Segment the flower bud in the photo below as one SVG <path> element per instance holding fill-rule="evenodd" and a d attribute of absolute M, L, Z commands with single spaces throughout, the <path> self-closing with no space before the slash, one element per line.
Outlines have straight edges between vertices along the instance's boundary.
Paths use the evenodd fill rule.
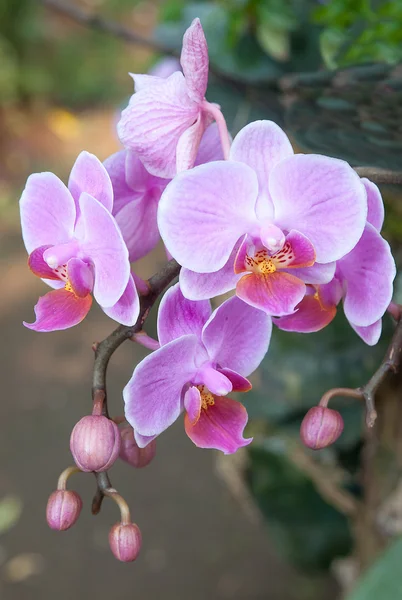
<path fill-rule="evenodd" d="M 48 500 L 46 511 L 47 522 L 50 528 L 54 530 L 63 531 L 68 529 L 74 525 L 78 519 L 82 508 L 82 501 L 79 495 L 73 491 L 58 489 L 51 494 Z"/>
<path fill-rule="evenodd" d="M 330 445 L 336 441 L 342 433 L 344 425 L 342 417 L 338 411 L 322 406 L 315 406 L 308 411 L 302 422 L 300 432 L 301 439 L 304 445 L 315 450 L 324 448 Z"/>
<path fill-rule="evenodd" d="M 105 416 L 97 415 L 90 415 L 82 418 L 75 426 L 72 432 L 70 440 L 70 448 L 76 464 L 83 472 L 98 472 L 107 470 L 113 465 L 119 454 L 121 444 L 120 433 L 116 424 Z"/>
<path fill-rule="evenodd" d="M 134 432 L 132 426 L 128 426 L 121 429 L 120 433 L 121 439 L 120 458 L 135 468 L 141 468 L 146 466 L 151 462 L 155 455 L 156 451 L 156 440 L 151 441 L 145 448 L 139 448 L 134 438 Z"/>
<path fill-rule="evenodd" d="M 135 560 L 138 556 L 141 548 L 142 538 L 140 529 L 136 524 L 130 523 L 116 523 L 111 529 L 109 535 L 109 545 L 115 557 L 122 562 L 130 562 Z"/>

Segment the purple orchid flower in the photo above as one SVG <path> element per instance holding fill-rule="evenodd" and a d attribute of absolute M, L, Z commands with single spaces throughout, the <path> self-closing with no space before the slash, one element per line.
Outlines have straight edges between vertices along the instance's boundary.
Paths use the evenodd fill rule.
<path fill-rule="evenodd" d="M 185 422 L 186 433 L 198 447 L 218 449 L 229 455 L 252 440 L 242 437 L 247 420 L 247 413 L 242 404 L 225 396 L 232 391 L 247 391 L 252 387 L 246 377 L 257 368 L 268 349 L 272 328 L 271 319 L 261 311 L 251 308 L 234 297 L 225 302 L 211 314 L 210 301 L 193 302 L 184 298 L 178 284 L 168 290 L 162 300 L 158 315 L 158 336 L 161 347 L 144 359 L 135 369 L 132 377 L 123 392 L 126 418 L 133 427 L 137 444 L 143 447 L 165 430 L 177 419 L 182 411 L 186 411 Z"/>
<path fill-rule="evenodd" d="M 41 297 L 35 307 L 36 321 L 31 324 L 24 323 L 27 327 L 36 331 L 50 331 L 66 329 L 79 323 L 87 315 L 92 303 L 92 293 L 106 314 L 122 324 L 133 325 L 139 315 L 139 299 L 130 270 L 128 251 L 116 222 L 111 213 L 113 205 L 113 191 L 109 175 L 100 161 L 92 154 L 83 151 L 78 157 L 71 172 L 67 188 L 57 176 L 49 172 L 33 174 L 28 179 L 20 201 L 22 232 L 25 245 L 29 255 L 29 266 L 33 273 L 45 280 L 54 290 Z"/>
<path fill-rule="evenodd" d="M 160 178 L 150 174 L 145 168 L 136 154 L 130 150 L 122 150 L 109 157 L 104 163 L 112 182 L 114 195 L 113 214 L 120 229 L 129 251 L 130 262 L 134 262 L 149 253 L 157 244 L 160 238 L 157 222 L 157 210 L 160 198 L 170 179 Z M 224 158 L 223 157 L 217 126 L 213 122 L 206 130 L 201 140 L 195 163 L 196 165 Z"/>
<path fill-rule="evenodd" d="M 362 235 L 367 215 L 366 191 L 358 176 L 345 161 L 318 155 L 295 155 L 286 134 L 272 121 L 259 121 L 250 124 L 240 131 L 233 142 L 229 160 L 209 163 L 179 174 L 166 188 L 159 203 L 158 222 L 162 238 L 172 256 L 183 265 L 180 282 L 183 294 L 190 299 L 200 300 L 235 289 L 238 296 L 250 305 L 276 316 L 291 314 L 306 294 L 306 284 L 327 283 L 334 277 L 335 262 L 351 251 Z"/>
<path fill-rule="evenodd" d="M 131 97 L 128 107 L 123 111 L 118 126 L 118 134 L 123 145 L 128 149 L 134 151 L 149 173 L 157 177 L 166 178 L 173 178 L 176 173 L 190 168 L 194 165 L 201 138 L 208 125 L 215 119 L 219 127 L 224 156 L 228 155 L 230 143 L 225 121 L 218 105 L 206 101 L 205 94 L 207 89 L 209 60 L 206 39 L 199 19 L 197 17 L 184 34 L 182 51 L 180 60 L 183 72 L 177 71 L 166 78 L 153 75 L 131 74 L 134 80 L 136 93 Z"/>
<path fill-rule="evenodd" d="M 293 314 L 273 320 L 279 328 L 287 331 L 312 332 L 322 329 L 335 317 L 336 307 L 342 299 L 345 315 L 353 329 L 369 345 L 375 345 L 380 338 L 382 327 L 382 317 L 390 304 L 393 292 L 393 283 L 396 273 L 396 267 L 389 245 L 380 234 L 384 219 L 384 207 L 380 191 L 376 185 L 364 177 L 362 181 L 367 193 L 368 209 L 367 222 L 362 236 L 353 250 L 337 262 L 334 278 L 329 283 L 309 288 L 308 292 Z"/>

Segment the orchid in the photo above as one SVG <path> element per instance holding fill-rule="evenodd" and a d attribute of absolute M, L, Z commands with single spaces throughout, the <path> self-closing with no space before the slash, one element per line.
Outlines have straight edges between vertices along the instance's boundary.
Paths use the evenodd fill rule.
<path fill-rule="evenodd" d="M 185 411 L 185 429 L 187 434 L 198 447 L 219 449 L 227 454 L 235 452 L 239 447 L 249 444 L 252 440 L 243 437 L 243 431 L 247 421 L 247 412 L 241 403 L 226 397 L 231 391 L 247 391 L 252 387 L 246 377 L 257 368 L 267 351 L 271 333 L 271 319 L 262 312 L 248 306 L 235 297 L 226 301 L 212 313 L 209 301 L 194 302 L 184 298 L 177 283 L 163 296 L 158 315 L 158 336 L 161 347 L 144 359 L 135 369 L 132 377 L 123 392 L 126 418 L 133 427 L 137 444 L 143 447 L 165 430 Z"/>
<path fill-rule="evenodd" d="M 29 267 L 34 274 L 44 279 L 54 290 L 41 297 L 35 307 L 36 321 L 25 326 L 36 331 L 50 331 L 66 329 L 79 323 L 89 312 L 92 302 L 92 293 L 106 314 L 123 324 L 130 325 L 136 321 L 139 311 L 138 296 L 130 270 L 128 252 L 120 231 L 111 213 L 113 206 L 113 193 L 111 181 L 103 165 L 94 155 L 82 151 L 74 164 L 67 188 L 57 176 L 49 172 L 33 174 L 28 179 L 20 201 L 22 232 L 25 245 L 29 255 Z"/>
<path fill-rule="evenodd" d="M 367 222 L 362 236 L 354 249 L 337 262 L 335 274 L 330 283 L 309 288 L 308 293 L 298 306 L 294 314 L 274 320 L 278 327 L 288 331 L 311 332 L 320 330 L 335 317 L 336 307 L 342 299 L 345 315 L 353 329 L 367 344 L 372 345 L 377 343 L 381 335 L 382 323 L 381 319 L 391 302 L 396 269 L 389 245 L 380 234 L 384 218 L 384 207 L 380 191 L 375 184 L 364 178 L 362 182 L 367 192 L 368 208 Z"/>
<path fill-rule="evenodd" d="M 149 253 L 156 245 L 160 238 L 157 222 L 157 209 L 161 195 L 170 180 L 151 175 L 145 168 L 138 156 L 131 150 L 121 150 L 111 156 L 105 161 L 104 165 L 112 181 L 114 197 L 113 214 L 120 229 L 129 251 L 130 261 L 134 262 Z M 216 124 L 210 124 L 203 135 L 196 158 L 195 164 L 201 164 L 223 158 L 218 132 Z"/>
<path fill-rule="evenodd" d="M 118 133 L 121 141 L 126 148 L 134 151 L 150 174 L 162 178 L 172 178 L 176 173 L 190 168 L 194 165 L 202 136 L 209 124 L 214 120 L 218 123 L 225 157 L 227 157 L 230 143 L 224 118 L 218 106 L 206 101 L 205 94 L 207 89 L 209 60 L 206 39 L 198 17 L 185 32 L 180 62 L 183 70 L 175 72 L 166 78 L 153 75 L 131 74 L 134 80 L 136 93 L 131 97 L 128 107 L 123 111 L 118 126 Z"/>
<path fill-rule="evenodd" d="M 209 163 L 179 174 L 166 188 L 159 204 L 158 221 L 162 239 L 172 255 L 183 267 L 180 278 L 183 294 L 190 299 L 200 300 L 235 289 L 237 296 L 249 304 L 275 316 L 291 315 L 306 293 L 306 284 L 328 283 L 334 276 L 336 262 L 352 250 L 362 235 L 367 215 L 366 191 L 358 176 L 345 161 L 318 155 L 295 155 L 286 134 L 272 121 L 260 121 L 247 125 L 234 139 L 230 153 L 230 160 Z"/>

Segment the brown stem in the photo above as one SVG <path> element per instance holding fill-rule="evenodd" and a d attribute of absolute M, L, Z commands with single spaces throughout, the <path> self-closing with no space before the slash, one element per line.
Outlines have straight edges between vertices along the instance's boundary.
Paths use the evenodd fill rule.
<path fill-rule="evenodd" d="M 78 467 L 74 465 L 67 468 L 60 474 L 58 481 L 57 489 L 60 490 L 66 490 L 66 486 L 68 478 L 71 476 L 76 473 L 83 472 Z"/>
<path fill-rule="evenodd" d="M 111 356 L 123 342 L 131 338 L 136 333 L 142 330 L 143 325 L 153 305 L 159 296 L 164 290 L 178 275 L 180 270 L 180 266 L 175 260 L 171 260 L 156 274 L 148 280 L 149 291 L 146 295 L 140 296 L 140 311 L 139 316 L 136 322 L 133 326 L 125 326 L 121 325 L 114 330 L 107 338 L 97 344 L 95 351 L 95 359 L 93 373 L 92 396 L 94 404 L 97 411 L 101 400 L 101 413 L 109 418 L 107 402 L 106 377 L 107 369 Z M 106 471 L 101 473 L 96 473 L 97 485 L 97 491 L 93 500 L 92 509 L 93 514 L 97 514 L 100 510 L 101 505 L 105 490 L 112 487 Z"/>
<path fill-rule="evenodd" d="M 374 167 L 366 166 L 361 167 L 355 167 L 354 169 L 360 177 L 366 177 L 375 183 L 379 184 L 402 185 L 402 172 L 398 171 L 393 171 Z"/>

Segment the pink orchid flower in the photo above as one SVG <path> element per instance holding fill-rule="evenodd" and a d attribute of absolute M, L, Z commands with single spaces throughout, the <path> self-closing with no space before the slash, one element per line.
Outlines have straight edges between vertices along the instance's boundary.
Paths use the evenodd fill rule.
<path fill-rule="evenodd" d="M 133 74 L 136 92 L 131 98 L 128 106 L 122 113 L 118 126 L 118 134 L 123 145 L 128 149 L 134 151 L 149 173 L 157 177 L 166 178 L 173 178 L 176 173 L 190 168 L 194 165 L 200 141 L 205 130 L 212 121 L 216 120 L 220 133 L 224 156 L 227 158 L 230 142 L 225 121 L 218 105 L 206 101 L 205 94 L 207 89 L 209 60 L 206 39 L 199 19 L 197 17 L 184 34 L 182 51 L 180 60 L 183 72 L 178 71 L 166 78 L 153 75 Z"/>
<path fill-rule="evenodd" d="M 121 150 L 110 157 L 103 163 L 112 181 L 114 196 L 113 214 L 120 229 L 129 251 L 130 262 L 133 262 L 148 254 L 157 244 L 160 238 L 157 222 L 157 210 L 160 198 L 170 180 L 154 176 L 147 171 L 138 157 L 132 150 Z M 223 159 L 222 151 L 217 127 L 214 122 L 206 130 L 201 140 L 196 159 L 195 164 L 203 164 L 210 161 Z"/>
<path fill-rule="evenodd" d="M 185 411 L 185 427 L 187 435 L 198 447 L 218 449 L 228 454 L 250 443 L 252 439 L 244 439 L 243 433 L 247 420 L 247 413 L 242 404 L 227 397 L 231 391 L 247 391 L 252 387 L 246 377 L 257 368 L 268 349 L 272 328 L 271 319 L 262 312 L 252 308 L 233 297 L 225 302 L 211 314 L 210 301 L 193 302 L 184 298 L 178 284 L 168 290 L 162 300 L 158 315 L 158 336 L 161 347 L 144 359 L 135 369 L 132 377 L 123 392 L 126 418 L 133 428 L 138 446 L 143 447 L 165 430 Z"/>
<path fill-rule="evenodd" d="M 298 306 L 293 314 L 273 320 L 279 328 L 287 331 L 312 332 L 322 329 L 335 317 L 337 306 L 342 299 L 345 315 L 353 329 L 369 345 L 375 345 L 380 338 L 382 327 L 382 317 L 390 304 L 393 292 L 393 283 L 396 273 L 396 267 L 389 245 L 380 234 L 384 218 L 384 207 L 380 191 L 374 183 L 364 178 L 362 182 L 367 192 L 368 208 L 367 222 L 362 236 L 355 247 L 344 257 L 337 262 L 334 278 L 326 285 L 309 286 L 308 293 Z"/>
<path fill-rule="evenodd" d="M 29 255 L 29 266 L 34 274 L 44 279 L 54 290 L 41 297 L 35 307 L 36 321 L 31 324 L 24 323 L 27 327 L 36 331 L 50 331 L 66 329 L 79 323 L 87 315 L 92 303 L 92 293 L 106 314 L 121 323 L 128 325 L 135 323 L 139 313 L 139 299 L 130 270 L 128 252 L 120 231 L 111 213 L 113 206 L 112 184 L 105 168 L 95 156 L 83 151 L 78 157 L 71 172 L 67 188 L 57 176 L 49 172 L 33 174 L 28 179 L 20 201 L 22 232 L 25 245 Z"/>
<path fill-rule="evenodd" d="M 318 155 L 295 155 L 286 134 L 272 121 L 259 121 L 250 124 L 239 132 L 232 144 L 229 160 L 209 163 L 179 174 L 166 188 L 159 203 L 158 222 L 162 238 L 171 255 L 183 265 L 180 280 L 183 295 L 194 300 L 201 300 L 235 289 L 238 296 L 250 305 L 276 316 L 291 314 L 306 294 L 306 284 L 327 283 L 334 277 L 335 262 L 350 252 L 362 236 L 367 214 L 366 191 L 358 176 L 345 161 Z"/>

